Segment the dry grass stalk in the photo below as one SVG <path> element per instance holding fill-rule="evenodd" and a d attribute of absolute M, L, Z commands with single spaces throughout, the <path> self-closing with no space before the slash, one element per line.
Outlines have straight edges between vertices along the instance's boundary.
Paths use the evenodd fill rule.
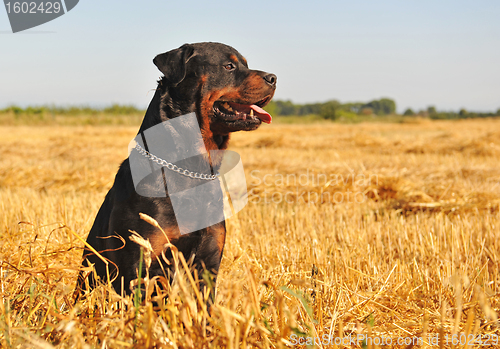
<path fill-rule="evenodd" d="M 158 296 L 137 305 L 132 297 L 121 297 L 102 284 L 84 302 L 72 307 L 71 298 L 84 244 L 78 239 L 86 236 L 107 189 L 111 186 L 118 162 L 127 156 L 126 146 L 135 133 L 136 127 L 1 127 L 0 154 L 0 295 L 0 344 L 7 348 L 88 348 L 202 348 L 236 347 L 286 348 L 299 336 L 342 338 L 359 334 L 393 339 L 419 337 L 427 339 L 420 347 L 439 347 L 439 343 L 430 342 L 440 334 L 442 347 L 451 348 L 444 335 L 463 334 L 476 336 L 499 335 L 498 316 L 500 309 L 500 170 L 498 160 L 500 141 L 500 122 L 493 120 L 404 124 L 316 125 L 278 125 L 231 137 L 233 149 L 241 154 L 251 191 L 249 205 L 238 214 L 238 221 L 229 219 L 227 240 L 214 306 L 208 311 L 205 306 L 207 292 L 198 292 L 197 279 L 189 273 L 189 263 L 173 249 L 175 278 L 170 286 L 164 278 L 146 278 L 150 295 L 156 283 L 163 282 L 167 291 L 157 288 Z M 346 193 L 361 193 L 362 202 L 348 202 Z M 288 175 L 297 178 L 304 173 L 302 184 L 286 181 Z M 142 247 L 146 256 L 150 250 L 146 241 L 134 238 Z M 140 217 L 160 229 L 152 217 Z M 322 175 L 342 175 L 323 181 Z M 335 194 L 345 200 L 337 202 L 330 200 Z M 470 348 L 457 343 L 456 348 Z M 366 343 L 376 349 L 377 343 Z"/>

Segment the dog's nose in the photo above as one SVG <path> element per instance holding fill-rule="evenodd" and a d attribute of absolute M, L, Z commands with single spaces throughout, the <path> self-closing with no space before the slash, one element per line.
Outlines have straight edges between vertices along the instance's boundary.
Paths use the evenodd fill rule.
<path fill-rule="evenodd" d="M 263 77 L 266 82 L 270 85 L 275 86 L 277 82 L 277 76 L 274 74 L 269 74 Z"/>

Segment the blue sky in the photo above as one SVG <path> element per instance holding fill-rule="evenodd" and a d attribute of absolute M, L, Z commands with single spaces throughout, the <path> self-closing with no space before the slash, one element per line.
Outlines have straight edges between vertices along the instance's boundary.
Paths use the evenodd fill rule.
<path fill-rule="evenodd" d="M 82 0 L 72 11 L 48 23 L 24 32 L 12 34 L 5 9 L 0 8 L 0 108 L 15 103 L 23 106 L 44 104 L 105 106 L 113 103 L 130 104 L 145 108 L 152 97 L 156 79 L 161 75 L 152 62 L 154 56 L 188 42 L 217 41 L 233 46 L 248 59 L 250 67 L 275 73 L 278 77 L 278 87 L 275 99 L 290 99 L 296 103 L 317 102 L 336 99 L 342 102 L 363 101 L 384 97 L 394 98 L 400 112 L 409 107 L 420 109 L 434 104 L 439 110 L 457 110 L 461 108 L 478 111 L 487 111 L 500 109 L 500 1 L 426 1 L 263 1 L 244 2 L 216 1 L 174 1 L 144 0 L 138 1 Z"/>

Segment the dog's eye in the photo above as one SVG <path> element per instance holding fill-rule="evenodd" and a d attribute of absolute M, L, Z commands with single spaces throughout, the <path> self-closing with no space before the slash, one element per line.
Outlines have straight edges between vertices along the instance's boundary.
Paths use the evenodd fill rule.
<path fill-rule="evenodd" d="M 225 65 L 224 64 L 224 68 L 229 71 L 231 71 L 235 69 L 236 68 L 234 64 L 233 63 L 229 63 Z"/>

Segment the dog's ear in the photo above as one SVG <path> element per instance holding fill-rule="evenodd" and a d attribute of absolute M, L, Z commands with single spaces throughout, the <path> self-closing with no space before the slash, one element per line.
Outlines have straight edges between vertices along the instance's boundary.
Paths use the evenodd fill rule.
<path fill-rule="evenodd" d="M 168 82 L 174 86 L 178 84 L 185 78 L 186 72 L 186 64 L 194 55 L 194 46 L 189 44 L 185 44 L 177 49 L 172 50 L 158 55 L 153 59 L 153 62 L 164 75 Z"/>

